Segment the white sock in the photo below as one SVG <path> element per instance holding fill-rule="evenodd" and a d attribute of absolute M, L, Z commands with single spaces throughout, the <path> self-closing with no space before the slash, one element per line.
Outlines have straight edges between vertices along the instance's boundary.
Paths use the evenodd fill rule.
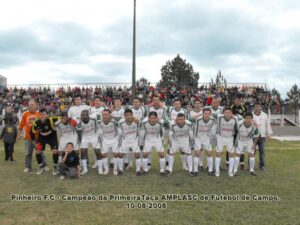
<path fill-rule="evenodd" d="M 238 156 L 236 156 L 235 159 L 234 168 L 234 172 L 237 172 L 239 165 L 240 161 L 240 157 Z"/>
<path fill-rule="evenodd" d="M 136 160 L 136 172 L 139 172 L 141 167 L 141 158 L 137 159 Z"/>
<path fill-rule="evenodd" d="M 124 159 L 122 158 L 118 158 L 118 168 L 120 171 L 124 171 L 123 170 Z"/>
<path fill-rule="evenodd" d="M 169 154 L 166 154 L 166 161 L 169 162 Z"/>
<path fill-rule="evenodd" d="M 148 172 L 148 158 L 143 158 L 142 161 L 144 171 Z"/>
<path fill-rule="evenodd" d="M 219 172 L 220 171 L 220 167 L 221 159 L 220 157 L 216 157 L 215 160 L 215 168 L 216 172 Z"/>
<path fill-rule="evenodd" d="M 169 171 L 171 171 L 172 173 L 173 169 L 174 159 L 174 155 L 169 155 L 169 163 L 168 168 L 169 166 Z"/>
<path fill-rule="evenodd" d="M 104 170 L 108 170 L 108 159 L 107 158 L 103 158 L 102 160 L 103 164 L 103 167 L 106 169 Z"/>
<path fill-rule="evenodd" d="M 97 160 L 96 163 L 97 161 L 97 165 L 98 169 L 102 169 L 103 163 L 103 161 L 101 160 Z"/>
<path fill-rule="evenodd" d="M 213 157 L 207 157 L 208 167 L 208 171 L 211 172 L 213 171 Z"/>
<path fill-rule="evenodd" d="M 187 156 L 182 154 L 181 153 L 181 158 L 183 169 L 186 169 L 187 168 L 186 164 L 187 166 Z"/>
<path fill-rule="evenodd" d="M 195 156 L 194 157 L 194 172 L 198 172 L 198 171 L 199 157 Z"/>
<path fill-rule="evenodd" d="M 124 163 L 128 163 L 128 154 L 130 153 L 125 153 L 125 154 L 123 158 L 124 158 Z"/>
<path fill-rule="evenodd" d="M 118 158 L 114 157 L 113 159 L 114 169 L 118 169 Z"/>
<path fill-rule="evenodd" d="M 165 162 L 166 162 L 165 158 L 161 158 L 159 159 L 160 165 L 160 172 L 164 172 L 165 168 Z"/>
<path fill-rule="evenodd" d="M 192 172 L 193 168 L 192 155 L 187 155 L 186 158 L 188 168 L 189 172 Z"/>
<path fill-rule="evenodd" d="M 84 171 L 87 171 L 87 159 L 82 159 L 81 162 L 82 167 Z"/>
<path fill-rule="evenodd" d="M 234 157 L 229 157 L 229 172 L 232 173 L 233 171 L 233 169 L 235 161 Z"/>
<path fill-rule="evenodd" d="M 204 156 L 203 151 L 200 151 L 199 161 L 197 165 L 200 164 L 198 165 L 203 167 Z"/>
<path fill-rule="evenodd" d="M 253 157 L 249 157 L 250 171 L 250 172 L 254 172 L 255 160 L 255 158 Z"/>

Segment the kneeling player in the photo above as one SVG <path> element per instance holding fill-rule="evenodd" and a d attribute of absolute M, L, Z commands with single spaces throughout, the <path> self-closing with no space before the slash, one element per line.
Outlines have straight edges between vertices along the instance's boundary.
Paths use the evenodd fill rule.
<path fill-rule="evenodd" d="M 40 119 L 39 119 L 34 122 L 33 121 L 31 132 L 30 132 L 32 140 L 36 140 L 36 146 L 35 144 L 36 154 L 36 158 L 39 166 L 39 170 L 36 174 L 42 174 L 45 169 L 45 164 L 43 163 L 42 152 L 43 151 L 44 151 L 47 144 L 50 146 L 53 154 L 53 175 L 57 175 L 59 172 L 57 166 L 59 156 L 58 155 L 58 144 L 56 132 L 54 126 L 55 120 L 59 119 L 58 118 L 52 117 L 48 118 L 47 110 L 43 108 L 39 110 L 40 114 Z"/>
<path fill-rule="evenodd" d="M 212 146 L 210 142 L 211 140 L 210 135 L 211 137 L 212 128 L 215 124 L 215 121 L 213 117 L 211 117 L 211 110 L 207 108 L 206 107 L 203 111 L 203 116 L 196 120 L 194 127 L 195 148 L 194 159 L 194 175 L 197 176 L 198 174 L 198 164 L 201 150 L 205 150 L 207 155 L 208 169 L 208 173 L 209 175 L 213 175 L 213 165 L 212 150 Z"/>
<path fill-rule="evenodd" d="M 239 165 L 240 159 L 241 154 L 247 152 L 249 155 L 250 175 L 256 176 L 256 173 L 254 172 L 255 160 L 254 153 L 254 149 L 258 141 L 259 133 L 258 128 L 253 125 L 253 117 L 252 113 L 246 113 L 244 116 L 244 120 L 242 124 L 239 127 L 239 132 L 237 138 L 237 144 L 235 161 L 234 168 L 234 176 L 235 174 L 236 176 Z"/>
<path fill-rule="evenodd" d="M 77 126 L 77 128 L 81 133 L 80 143 L 81 157 L 82 171 L 81 175 L 83 175 L 87 174 L 88 170 L 87 165 L 87 152 L 90 145 L 91 145 L 94 150 L 95 153 L 97 158 L 97 163 L 101 164 L 100 163 L 101 158 L 100 145 L 98 133 L 98 124 L 96 119 L 92 118 L 90 118 L 88 110 L 83 110 L 81 113 L 81 120 Z"/>
<path fill-rule="evenodd" d="M 238 127 L 237 122 L 233 115 L 232 110 L 230 107 L 228 107 L 224 109 L 224 115 L 219 115 L 217 120 L 217 146 L 216 150 L 215 167 L 215 176 L 219 177 L 220 176 L 220 172 L 221 154 L 225 147 L 229 153 L 229 169 L 228 174 L 229 176 L 233 176 L 232 170 L 234 165 L 234 136 L 237 131 Z"/>
<path fill-rule="evenodd" d="M 160 171 L 160 173 L 163 177 L 165 174 L 165 158 L 163 142 L 164 134 L 164 122 L 162 119 L 158 121 L 157 114 L 155 111 L 151 111 L 153 112 L 150 112 L 148 118 L 145 118 L 142 123 L 141 133 L 140 137 L 142 142 L 144 143 L 143 156 L 143 164 L 144 172 L 145 176 L 148 172 L 148 158 L 154 148 L 155 148 L 159 155 Z M 137 172 L 137 176 L 141 174 Z"/>
<path fill-rule="evenodd" d="M 130 150 L 135 155 L 136 161 L 136 166 L 137 176 L 140 171 L 141 164 L 140 155 L 140 151 L 138 143 L 139 143 L 140 122 L 136 121 L 134 121 L 133 113 L 131 109 L 126 109 L 124 113 L 125 118 L 120 120 L 119 123 L 120 132 L 121 146 L 119 150 L 119 159 L 122 163 L 122 166 L 119 166 L 119 169 L 118 174 L 121 175 L 123 174 L 123 158 L 125 154 L 130 154 Z"/>
<path fill-rule="evenodd" d="M 80 168 L 79 157 L 76 151 L 74 151 L 74 146 L 72 142 L 70 142 L 66 144 L 65 150 L 62 154 L 62 159 L 60 163 L 58 165 L 59 170 L 61 174 L 60 179 L 64 179 L 66 177 L 64 176 L 69 176 L 71 178 L 80 178 Z"/>
<path fill-rule="evenodd" d="M 176 120 L 171 123 L 171 125 L 169 135 L 170 144 L 169 154 L 169 158 L 168 167 L 165 174 L 169 175 L 171 174 L 173 170 L 174 158 L 174 154 L 179 150 L 181 154 L 186 156 L 186 161 L 181 161 L 184 165 L 187 161 L 188 170 L 191 176 L 194 176 L 194 173 L 192 171 L 193 167 L 192 163 L 191 146 L 194 146 L 194 142 L 192 125 L 190 121 L 186 120 L 185 119 L 185 115 L 181 113 L 179 113 L 176 118 Z"/>

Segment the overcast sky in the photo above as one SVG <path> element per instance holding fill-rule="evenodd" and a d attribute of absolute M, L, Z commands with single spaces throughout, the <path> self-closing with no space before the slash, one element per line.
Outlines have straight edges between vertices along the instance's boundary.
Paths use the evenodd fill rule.
<path fill-rule="evenodd" d="M 278 88 L 283 96 L 295 82 L 300 86 L 300 5 L 298 0 L 212 0 L 208 1 L 196 0 L 137 0 L 137 78 L 144 76 L 152 82 L 157 82 L 160 78 L 160 69 L 165 62 L 179 54 L 194 66 L 194 70 L 200 73 L 200 82 L 208 82 L 220 69 L 230 83 L 257 82 L 267 83 L 270 88 Z M 14 0 L 6 1 L 0 0 L 0 74 L 8 77 L 8 84 L 96 82 L 131 82 L 131 76 L 133 0 L 87 0 L 83 1 L 75 0 L 28 0 L 24 1 Z"/>

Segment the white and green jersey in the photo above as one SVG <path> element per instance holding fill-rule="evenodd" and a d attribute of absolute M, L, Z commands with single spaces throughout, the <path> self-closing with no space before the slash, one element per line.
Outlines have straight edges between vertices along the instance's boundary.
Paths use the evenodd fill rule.
<path fill-rule="evenodd" d="M 154 124 L 156 125 L 151 125 L 147 118 L 145 118 L 142 122 L 140 136 L 141 140 L 145 140 L 150 141 L 152 140 L 155 141 L 158 139 L 163 139 L 165 130 L 164 122 L 163 120 L 159 120 L 159 121 Z"/>
<path fill-rule="evenodd" d="M 140 123 L 134 123 L 136 122 L 128 123 L 124 120 L 126 119 L 121 119 L 118 125 L 120 129 L 120 137 L 124 140 L 130 141 L 135 140 L 139 138 L 140 127 Z"/>
<path fill-rule="evenodd" d="M 123 118 L 124 118 L 124 113 L 125 109 L 122 107 L 117 110 L 113 108 L 111 111 L 111 116 L 113 120 L 114 121 L 118 122 L 119 121 Z"/>
<path fill-rule="evenodd" d="M 197 138 L 210 137 L 212 134 L 212 128 L 215 124 L 215 119 L 212 117 L 211 117 L 206 121 L 205 121 L 202 116 L 199 120 L 198 118 L 194 124 L 194 137 Z"/>
<path fill-rule="evenodd" d="M 247 128 L 243 122 L 240 126 L 239 124 L 239 130 L 237 138 L 237 140 L 244 142 L 252 140 L 254 138 L 260 137 L 259 136 L 259 131 L 257 127 L 255 127 L 252 125 L 248 127 Z"/>
<path fill-rule="evenodd" d="M 143 106 L 142 106 L 137 109 L 136 110 L 133 106 L 129 106 L 129 109 L 131 109 L 133 113 L 133 116 L 137 118 L 141 121 L 147 116 L 147 111 L 145 107 Z"/>
<path fill-rule="evenodd" d="M 99 125 L 100 131 L 100 136 L 102 140 L 105 139 L 110 140 L 114 139 L 119 136 L 119 132 L 118 127 L 116 122 L 112 121 L 111 121 L 107 124 L 103 122 L 105 121 L 100 121 Z"/>
<path fill-rule="evenodd" d="M 166 107 L 162 107 L 156 108 L 152 106 L 148 107 L 148 115 L 153 111 L 157 113 L 158 120 L 162 120 L 160 119 L 166 120 L 168 115 L 167 114 L 167 109 Z"/>
<path fill-rule="evenodd" d="M 193 122 L 195 122 L 197 119 L 194 118 L 201 118 L 203 115 L 203 111 L 201 108 L 200 111 L 191 110 L 188 114 L 188 119 Z"/>
<path fill-rule="evenodd" d="M 174 107 L 170 107 L 168 110 L 168 116 L 172 122 L 173 121 L 176 120 L 177 115 L 180 113 L 184 114 L 186 119 L 188 119 L 188 114 L 186 109 L 182 108 L 181 108 L 178 110 L 177 111 Z"/>
<path fill-rule="evenodd" d="M 185 121 L 185 125 L 184 123 L 183 127 L 178 126 L 176 122 L 174 121 L 172 121 L 170 126 L 169 137 L 171 141 L 177 141 L 177 142 L 182 140 L 184 141 L 189 140 L 192 145 L 194 144 L 194 138 L 192 124 L 190 121 L 186 120 Z"/>
<path fill-rule="evenodd" d="M 221 137 L 228 138 L 233 138 L 233 137 L 238 131 L 238 123 L 236 118 L 234 117 L 230 118 L 232 119 L 226 120 L 224 117 L 224 115 L 219 115 L 217 121 L 217 134 L 221 136 Z"/>
<path fill-rule="evenodd" d="M 101 106 L 97 108 L 95 107 L 91 107 L 90 110 L 90 115 L 92 118 L 96 118 L 99 122 L 102 118 L 102 112 L 104 109 L 108 109 L 108 108 L 104 106 Z"/>
<path fill-rule="evenodd" d="M 216 119 L 219 117 L 217 116 L 223 114 L 224 108 L 225 107 L 220 106 L 219 105 L 217 109 L 215 109 L 211 106 L 207 106 L 204 108 L 209 108 L 211 111 L 211 115 Z"/>
<path fill-rule="evenodd" d="M 94 136 L 98 136 L 98 131 L 99 127 L 98 122 L 96 119 L 92 118 L 91 117 L 87 123 L 86 123 L 82 121 L 79 122 L 77 126 L 77 130 L 82 132 L 82 136 L 87 136 L 89 137 Z"/>

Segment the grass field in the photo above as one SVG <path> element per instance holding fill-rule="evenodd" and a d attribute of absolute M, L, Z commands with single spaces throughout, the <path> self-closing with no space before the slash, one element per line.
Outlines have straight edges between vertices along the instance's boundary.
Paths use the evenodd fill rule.
<path fill-rule="evenodd" d="M 1 143 L 0 180 L 1 189 L 0 194 L 0 225 L 10 224 L 15 225 L 26 224 L 132 224 L 214 224 L 244 225 L 255 224 L 276 224 L 281 225 L 300 224 L 300 142 L 280 142 L 272 140 L 267 145 L 267 168 L 263 173 L 257 169 L 257 177 L 249 176 L 247 171 L 242 172 L 238 177 L 229 178 L 224 170 L 219 177 L 210 177 L 203 173 L 196 177 L 190 177 L 181 170 L 181 163 L 178 155 L 175 159 L 175 171 L 171 177 L 159 177 L 158 172 L 158 162 L 156 154 L 149 176 L 136 177 L 134 171 L 126 172 L 122 177 L 110 176 L 100 176 L 96 174 L 96 170 L 90 170 L 88 175 L 79 180 L 60 180 L 49 172 L 40 176 L 35 174 L 37 166 L 34 158 L 34 165 L 35 171 L 28 174 L 23 174 L 23 143 L 18 143 L 15 150 L 17 162 L 12 163 L 4 161 L 3 145 Z M 160 203 L 164 202 L 168 205 L 166 209 L 127 209 L 127 203 L 133 201 L 66 201 L 58 199 L 62 194 L 75 195 L 86 195 L 91 194 L 96 196 L 113 194 L 132 195 L 144 194 L 160 197 L 164 194 L 192 194 L 203 195 L 222 194 L 241 195 L 245 194 L 251 196 L 255 194 L 277 196 L 281 199 L 277 201 L 199 201 L 168 201 L 160 200 L 155 202 Z M 52 194 L 56 197 L 56 201 L 11 201 L 11 194 L 39 195 Z M 134 202 L 136 207 L 151 206 L 151 201 Z M 52 158 L 48 152 L 48 161 L 51 162 Z M 224 164 L 224 157 L 221 162 Z"/>

